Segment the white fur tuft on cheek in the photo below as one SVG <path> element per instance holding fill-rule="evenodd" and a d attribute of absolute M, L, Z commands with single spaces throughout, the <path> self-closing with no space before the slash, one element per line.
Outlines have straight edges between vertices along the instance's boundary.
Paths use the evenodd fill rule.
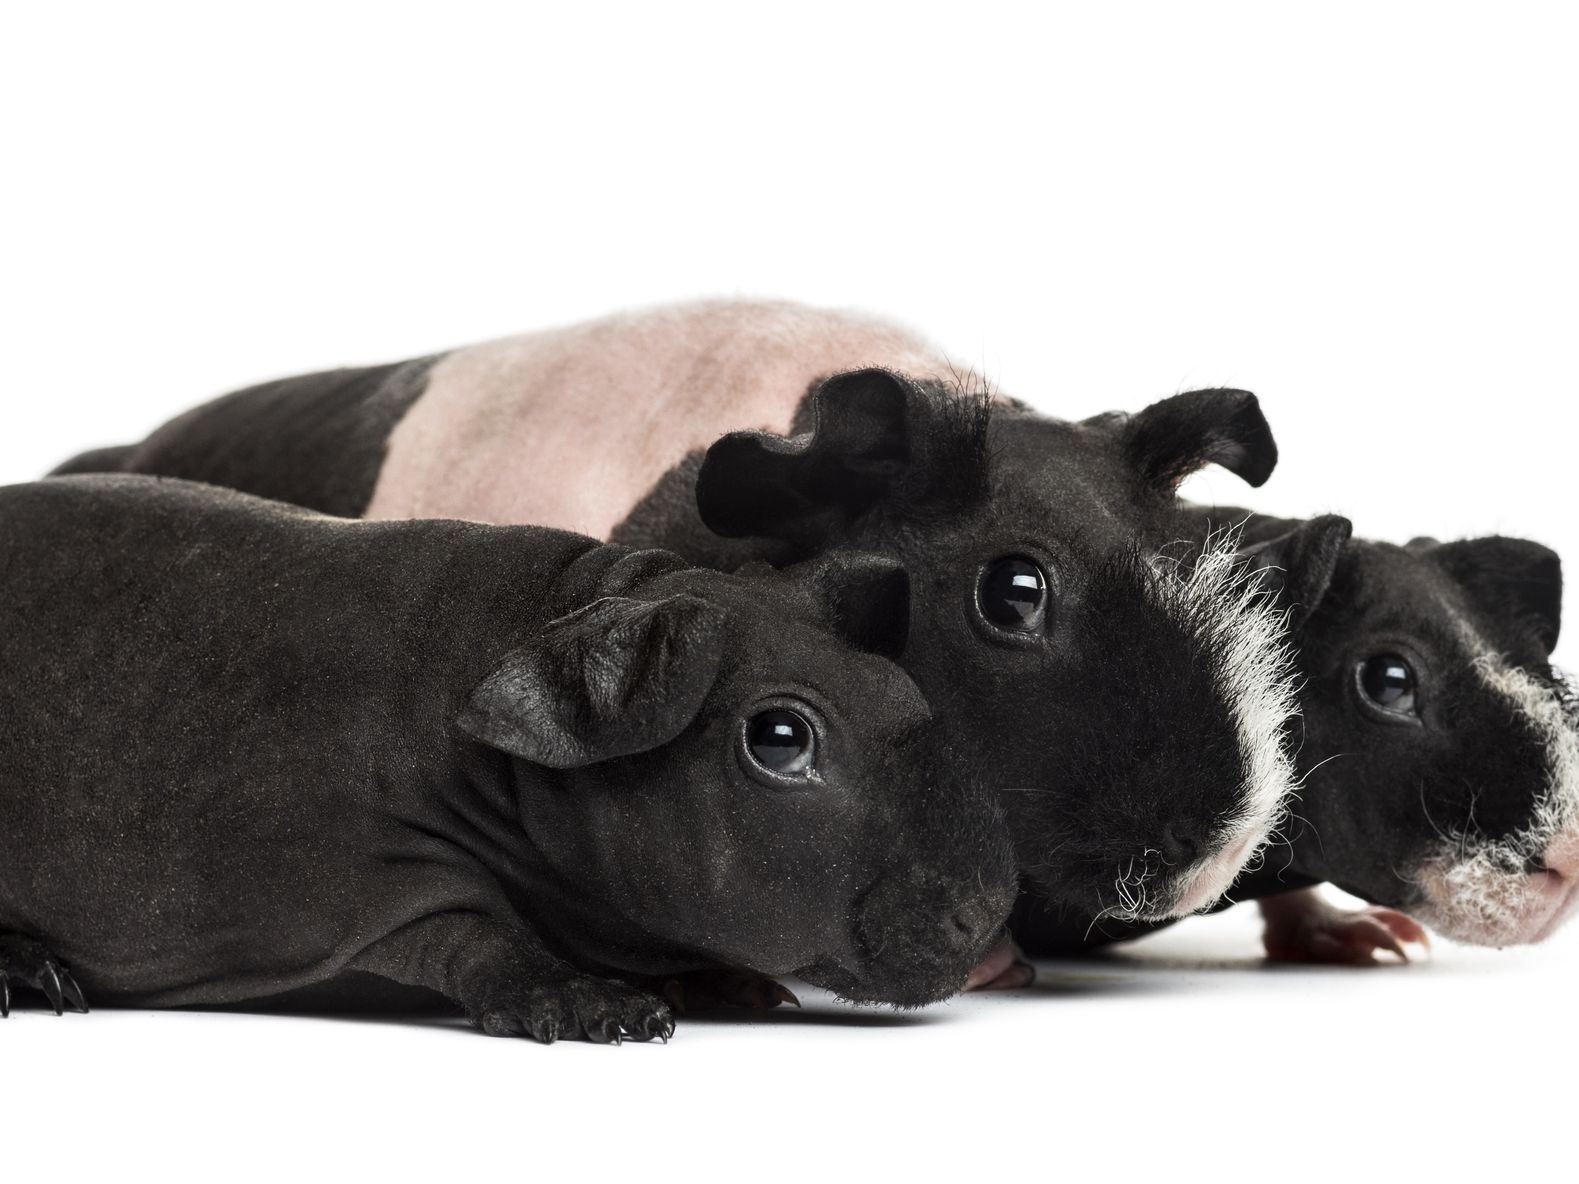
<path fill-rule="evenodd" d="M 1221 825 L 1217 850 L 1200 864 L 1199 878 L 1230 882 L 1241 866 L 1262 846 L 1285 814 L 1296 791 L 1296 775 L 1285 742 L 1290 723 L 1299 713 L 1296 683 L 1284 615 L 1274 607 L 1273 599 L 1253 573 L 1245 572 L 1237 560 L 1238 530 L 1211 534 L 1186 576 L 1163 559 L 1154 588 L 1159 604 L 1195 636 L 1213 664 L 1214 680 L 1221 691 L 1238 736 L 1242 773 L 1239 809 Z M 1237 865 L 1230 870 L 1212 864 L 1231 853 Z"/>

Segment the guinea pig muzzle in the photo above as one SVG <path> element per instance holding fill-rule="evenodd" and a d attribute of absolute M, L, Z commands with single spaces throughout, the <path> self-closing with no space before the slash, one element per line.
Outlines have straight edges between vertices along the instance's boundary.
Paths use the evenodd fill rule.
<path fill-rule="evenodd" d="M 1180 918 L 1197 912 L 1215 903 L 1232 884 L 1266 836 L 1261 831 L 1250 831 L 1234 839 L 1216 855 L 1206 857 L 1192 866 L 1178 882 L 1172 904 L 1155 919 Z"/>
<path fill-rule="evenodd" d="M 1415 877 L 1424 903 L 1416 910 L 1434 927 L 1457 941 L 1498 947 L 1544 941 L 1579 909 L 1579 834 L 1564 834 L 1547 846 L 1533 867 L 1512 870 L 1488 852 L 1430 863 Z"/>

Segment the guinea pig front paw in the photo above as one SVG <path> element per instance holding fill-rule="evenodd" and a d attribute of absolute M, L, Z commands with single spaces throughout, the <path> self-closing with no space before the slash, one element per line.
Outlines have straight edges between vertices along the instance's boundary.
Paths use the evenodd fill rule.
<path fill-rule="evenodd" d="M 585 975 L 554 980 L 494 988 L 476 1006 L 469 1008 L 474 1023 L 487 1035 L 526 1037 L 546 1044 L 562 1038 L 618 1044 L 627 1039 L 642 1042 L 658 1039 L 665 1041 L 674 1033 L 674 1020 L 668 1007 L 655 995 L 620 982 Z"/>
<path fill-rule="evenodd" d="M 74 1011 L 87 1013 L 89 1009 L 81 989 L 67 968 L 43 945 L 33 939 L 13 934 L 0 934 L 0 1018 L 9 1017 L 13 986 L 19 985 L 35 989 L 43 993 L 56 1015 L 63 1015 L 67 1007 Z"/>
<path fill-rule="evenodd" d="M 1410 916 L 1389 908 L 1373 906 L 1358 910 L 1343 910 L 1325 902 L 1312 889 L 1262 901 L 1262 911 L 1267 924 L 1262 939 L 1268 958 L 1275 961 L 1348 965 L 1372 965 L 1385 953 L 1404 963 L 1410 960 L 1404 946 L 1411 944 L 1429 948 L 1429 938 L 1425 929 Z"/>

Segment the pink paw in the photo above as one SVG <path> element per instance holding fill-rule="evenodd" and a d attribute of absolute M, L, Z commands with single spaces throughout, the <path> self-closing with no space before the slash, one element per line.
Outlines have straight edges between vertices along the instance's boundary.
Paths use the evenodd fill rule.
<path fill-rule="evenodd" d="M 1429 950 L 1430 942 L 1426 930 L 1410 916 L 1389 908 L 1373 906 L 1353 911 L 1340 909 L 1322 900 L 1313 890 L 1304 890 L 1261 901 L 1266 926 L 1262 939 L 1268 958 L 1275 961 L 1352 965 L 1374 965 L 1382 954 L 1392 955 L 1402 962 L 1410 961 L 1404 945 L 1413 944 Z"/>
<path fill-rule="evenodd" d="M 964 985 L 964 990 L 1012 990 L 1030 986 L 1035 978 L 1034 968 L 1025 960 L 1011 939 L 1005 933 L 982 960 L 970 973 Z"/>

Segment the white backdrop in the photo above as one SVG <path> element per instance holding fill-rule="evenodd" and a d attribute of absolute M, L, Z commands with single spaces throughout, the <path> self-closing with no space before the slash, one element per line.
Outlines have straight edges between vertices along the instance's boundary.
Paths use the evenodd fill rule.
<path fill-rule="evenodd" d="M 1243 385 L 1260 393 L 1283 450 L 1279 471 L 1250 504 L 1285 513 L 1342 510 L 1372 537 L 1519 532 L 1579 557 L 1579 528 L 1569 510 L 1579 294 L 1579 19 L 1560 5 L 862 5 L 274 4 L 7 5 L 0 82 L 0 318 L 7 347 L 0 481 L 28 480 L 82 447 L 131 440 L 195 401 L 254 380 L 336 364 L 381 361 L 629 306 L 700 295 L 769 294 L 898 316 L 1049 412 L 1073 417 L 1202 385 Z M 1259 1173 L 1299 1179 L 1379 1162 L 1557 1170 L 1579 1032 L 1572 1010 L 1579 935 L 1501 955 L 1440 947 L 1434 964 L 1376 973 L 1263 971 L 1255 963 L 1254 919 L 1233 915 L 1192 925 L 1114 964 L 1051 970 L 1031 997 L 964 1001 L 914 1019 L 686 1025 L 666 1048 L 529 1047 L 418 1026 L 188 1015 L 18 1016 L 0 1026 L 0 1060 L 9 1089 L 5 1176 L 157 1162 L 172 1178 L 383 1168 L 393 1176 L 603 1171 L 774 1177 L 844 1168 L 931 1174 Z M 1225 474 L 1190 484 L 1194 496 L 1241 501 L 1244 488 Z"/>

